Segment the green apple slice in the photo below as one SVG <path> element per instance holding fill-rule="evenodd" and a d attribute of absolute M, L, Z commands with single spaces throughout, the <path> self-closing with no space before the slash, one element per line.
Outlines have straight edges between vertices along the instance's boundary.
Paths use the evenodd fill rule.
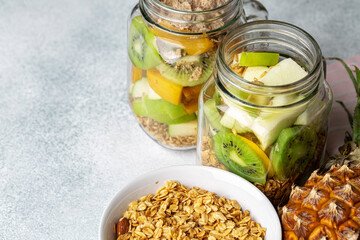
<path fill-rule="evenodd" d="M 148 98 L 151 99 L 158 100 L 163 99 L 148 85 L 149 86 L 148 93 Z"/>
<path fill-rule="evenodd" d="M 246 66 L 250 67 L 261 66 L 272 66 L 278 63 L 279 57 L 279 53 L 258 52 L 242 52 L 241 55 L 239 62 L 240 66 Z"/>
<path fill-rule="evenodd" d="M 142 79 L 135 82 L 132 86 L 131 90 L 131 94 L 132 98 L 141 98 L 147 95 L 150 88 L 146 78 L 142 78 Z"/>
<path fill-rule="evenodd" d="M 236 120 L 231 116 L 225 112 L 225 114 L 221 117 L 220 124 L 225 127 L 229 129 L 232 129 L 234 126 Z"/>
<path fill-rule="evenodd" d="M 231 107 L 226 111 L 227 118 L 231 118 L 235 119 L 235 121 L 233 125 L 234 126 L 237 121 L 238 123 L 237 127 L 238 126 L 242 126 L 242 128 L 244 131 L 245 132 L 249 130 L 247 129 L 251 129 L 251 125 L 252 126 L 255 119 L 255 115 L 251 112 L 246 111 L 245 109 L 241 109 L 241 107 L 235 107 L 237 108 Z"/>
<path fill-rule="evenodd" d="M 161 97 L 155 92 L 153 90 L 148 83 L 147 78 L 145 78 L 145 77 L 141 79 L 132 84 L 131 89 L 131 94 L 132 98 L 141 98 L 145 96 L 148 96 L 149 99 L 161 99 Z"/>
<path fill-rule="evenodd" d="M 266 150 L 269 146 L 275 142 L 279 135 L 282 129 L 289 127 L 293 125 L 296 119 L 306 108 L 306 104 L 301 104 L 301 105 L 289 108 L 283 109 L 273 110 L 269 110 L 269 112 L 265 113 L 264 112 L 255 119 L 251 128 L 253 132 L 260 141 L 262 150 Z"/>
<path fill-rule="evenodd" d="M 186 136 L 193 136 L 197 134 L 197 120 L 193 120 L 185 123 L 175 124 L 170 124 L 168 128 L 169 136 L 173 137 Z"/>
<path fill-rule="evenodd" d="M 243 77 L 246 80 L 250 82 L 252 82 L 256 80 L 258 80 L 270 70 L 270 68 L 266 67 L 259 66 L 255 67 L 248 67 L 245 71 Z"/>
<path fill-rule="evenodd" d="M 295 82 L 303 78 L 307 75 L 307 72 L 299 65 L 293 60 L 290 58 L 288 58 L 283 60 L 269 70 L 265 76 L 258 80 L 262 82 L 266 85 L 271 86 L 277 86 L 290 84 Z"/>
<path fill-rule="evenodd" d="M 224 130 L 224 129 L 220 123 L 221 117 L 220 112 L 219 114 L 217 103 L 216 105 L 216 100 L 214 99 L 215 98 L 207 100 L 204 104 L 204 113 L 207 119 L 213 128 L 214 128 L 218 131 L 220 131 Z"/>
<path fill-rule="evenodd" d="M 314 126 L 315 130 L 319 130 L 322 121 L 321 117 L 326 108 L 326 106 L 324 102 L 317 98 L 315 100 L 310 103 L 309 104 L 306 110 L 301 114 L 298 117 L 294 123 L 294 125 L 308 125 Z"/>
<path fill-rule="evenodd" d="M 232 129 L 234 128 L 238 134 L 239 133 L 249 132 L 250 130 L 248 127 L 244 126 L 240 123 L 232 116 L 233 114 L 233 110 L 230 109 L 232 108 L 229 108 L 222 117 L 220 123 L 222 125 L 227 128 Z"/>
<path fill-rule="evenodd" d="M 148 112 L 144 103 L 143 100 L 136 100 L 132 102 L 133 112 L 137 115 L 144 117 L 148 116 Z"/>
<path fill-rule="evenodd" d="M 152 119 L 161 123 L 170 124 L 175 124 L 187 122 L 196 119 L 196 114 L 187 114 L 181 105 L 177 106 L 167 102 L 161 99 L 159 100 L 150 99 L 146 96 L 140 100 L 136 100 L 132 102 L 133 106 L 133 110 L 135 114 L 140 116 L 152 118 Z"/>
<path fill-rule="evenodd" d="M 291 104 L 296 102 L 302 99 L 304 97 L 297 94 L 289 94 L 287 95 L 281 95 L 273 97 L 269 104 L 271 106 L 282 106 Z"/>

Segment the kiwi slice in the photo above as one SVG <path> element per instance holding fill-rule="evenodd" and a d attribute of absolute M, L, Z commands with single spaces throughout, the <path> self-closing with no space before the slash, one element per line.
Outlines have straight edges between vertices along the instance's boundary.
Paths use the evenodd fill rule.
<path fill-rule="evenodd" d="M 130 27 L 129 33 L 128 54 L 133 64 L 137 67 L 144 70 L 153 68 L 158 65 L 162 62 L 162 60 L 155 47 L 155 43 L 156 39 L 154 33 L 150 32 L 140 16 L 136 16 L 132 21 Z"/>
<path fill-rule="evenodd" d="M 201 84 L 208 80 L 211 75 L 213 71 L 213 67 L 215 60 L 215 51 L 210 51 L 200 55 L 192 56 L 188 55 L 181 58 L 172 64 L 165 62 L 157 66 L 157 68 L 162 75 L 167 79 L 173 82 L 182 86 L 193 86 Z"/>
<path fill-rule="evenodd" d="M 306 126 L 297 126 L 295 127 L 286 128 L 281 131 L 277 140 L 271 151 L 270 156 L 271 161 L 273 165 L 274 170 L 277 176 L 280 180 L 284 180 L 297 174 L 303 172 L 310 160 L 313 158 L 317 142 L 317 136 L 315 131 L 310 128 Z"/>
<path fill-rule="evenodd" d="M 267 170 L 262 160 L 252 148 L 239 137 L 231 133 L 227 132 L 219 132 L 213 137 L 214 141 L 214 148 L 215 154 L 218 160 L 226 167 L 232 172 L 240 176 L 249 181 L 258 183 L 263 184 L 266 182 Z"/>

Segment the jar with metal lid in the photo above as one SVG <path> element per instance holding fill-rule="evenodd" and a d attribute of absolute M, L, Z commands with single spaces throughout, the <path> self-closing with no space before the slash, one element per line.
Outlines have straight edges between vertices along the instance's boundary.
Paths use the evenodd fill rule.
<path fill-rule="evenodd" d="M 154 140 L 165 147 L 179 150 L 196 148 L 198 98 L 201 88 L 212 74 L 216 51 L 221 39 L 229 30 L 246 22 L 244 7 L 242 0 L 177 1 L 157 0 L 139 0 L 139 4 L 134 7 L 129 20 L 128 35 L 128 89 L 129 103 L 136 118 L 143 130 Z M 266 9 L 256 1 L 247 1 L 246 5 L 251 13 L 249 19 L 260 17 L 265 19 L 267 15 Z"/>
<path fill-rule="evenodd" d="M 197 149 L 197 158 L 199 164 L 211 166 L 228 170 L 242 177 L 255 184 L 272 201 L 274 205 L 278 205 L 289 193 L 292 184 L 308 174 L 321 165 L 324 158 L 328 119 L 332 101 L 332 94 L 324 76 L 324 64 L 320 48 L 316 41 L 305 31 L 291 24 L 275 21 L 258 21 L 242 25 L 225 36 L 219 47 L 216 57 L 213 76 L 204 86 L 199 98 L 199 125 Z"/>

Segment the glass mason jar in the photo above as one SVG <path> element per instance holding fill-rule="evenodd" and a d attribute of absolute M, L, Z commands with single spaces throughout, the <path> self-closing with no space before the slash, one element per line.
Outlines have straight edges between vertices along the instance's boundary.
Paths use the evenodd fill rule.
<path fill-rule="evenodd" d="M 155 141 L 168 148 L 182 150 L 196 147 L 198 98 L 202 86 L 212 74 L 216 51 L 221 39 L 229 30 L 246 22 L 243 4 L 242 0 L 229 0 L 224 4 L 213 9 L 202 11 L 192 11 L 178 10 L 164 4 L 157 0 L 139 0 L 139 4 L 134 7 L 129 20 L 128 31 L 128 95 L 131 108 L 143 130 Z M 258 17 L 267 18 L 267 13 L 261 4 L 256 1 L 247 1 L 246 5 L 251 13 L 250 19 Z"/>
<path fill-rule="evenodd" d="M 197 149 L 197 160 L 199 164 L 211 166 L 228 170 L 243 177 L 256 185 L 272 202 L 276 206 L 286 199 L 291 189 L 291 185 L 320 166 L 324 157 L 327 132 L 328 118 L 332 102 L 332 94 L 324 76 L 324 63 L 319 45 L 310 35 L 300 28 L 283 22 L 273 21 L 258 21 L 243 25 L 228 34 L 220 44 L 216 57 L 213 76 L 203 87 L 199 101 L 199 125 Z M 300 69 L 307 72 L 306 76 L 291 83 L 266 85 L 259 80 L 249 81 L 236 72 L 242 70 L 233 65 L 234 57 L 243 52 L 264 52 L 279 53 L 279 61 L 291 58 Z M 246 73 L 251 67 L 241 69 Z"/>

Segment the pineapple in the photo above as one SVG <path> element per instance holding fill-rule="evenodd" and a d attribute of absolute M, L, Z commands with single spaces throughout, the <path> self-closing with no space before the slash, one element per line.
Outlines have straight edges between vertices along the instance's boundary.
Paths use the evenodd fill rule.
<path fill-rule="evenodd" d="M 341 59 L 335 58 L 343 64 L 350 76 L 354 84 L 357 95 L 357 103 L 354 113 L 354 119 L 341 101 L 340 103 L 345 109 L 348 115 L 349 120 L 353 130 L 353 135 L 347 134 L 345 139 L 346 144 L 339 148 L 340 155 L 332 157 L 322 170 L 318 170 L 314 172 L 307 181 L 304 186 L 293 186 L 289 201 L 280 211 L 285 240 L 303 240 L 307 239 L 336 240 L 353 240 L 360 239 L 360 71 L 355 65 L 355 75 L 350 69 Z"/>

